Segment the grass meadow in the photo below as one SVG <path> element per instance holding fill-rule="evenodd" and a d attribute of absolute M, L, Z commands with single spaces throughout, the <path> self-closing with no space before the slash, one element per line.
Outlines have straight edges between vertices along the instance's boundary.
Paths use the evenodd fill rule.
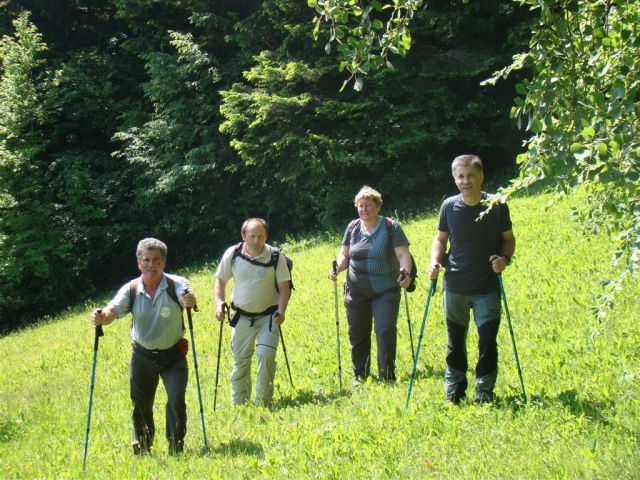
<path fill-rule="evenodd" d="M 440 283 L 430 305 L 410 406 L 404 408 L 412 365 L 406 314 L 402 302 L 398 326 L 397 384 L 382 384 L 372 379 L 357 388 L 352 387 L 346 322 L 340 298 L 340 324 L 344 390 L 339 392 L 333 287 L 326 274 L 339 247 L 341 232 L 289 243 L 285 249 L 294 260 L 295 290 L 283 329 L 295 385 L 290 387 L 281 348 L 278 353 L 275 404 L 269 408 L 253 406 L 231 408 L 228 376 L 231 368 L 230 327 L 225 326 L 217 410 L 213 410 L 218 324 L 213 317 L 214 264 L 187 273 L 199 298 L 200 312 L 193 315 L 209 451 L 204 451 L 192 357 L 187 401 L 189 428 L 185 454 L 175 457 L 167 456 L 164 434 L 164 389 L 160 385 L 156 399 L 156 451 L 144 458 L 133 457 L 130 447 L 130 405 L 127 372 L 130 350 L 128 317 L 106 327 L 100 343 L 86 473 L 82 468 L 93 346 L 93 328 L 89 322 L 90 311 L 107 301 L 104 297 L 0 339 L 0 478 L 53 479 L 82 478 L 181 479 L 327 478 L 331 479 L 410 478 L 640 478 L 640 290 L 637 279 L 628 283 L 608 316 L 596 320 L 589 309 L 601 283 L 612 273 L 606 236 L 583 237 L 571 219 L 569 200 L 544 210 L 550 197 L 535 196 L 513 199 L 510 203 L 518 245 L 514 261 L 503 277 L 529 401 L 524 406 L 505 315 L 499 336 L 500 360 L 496 404 L 478 407 L 469 402 L 458 407 L 443 404 L 443 377 L 446 340 Z M 426 274 L 429 250 L 436 226 L 435 214 L 404 222 L 421 275 L 418 289 L 408 297 L 414 338 L 416 344 L 429 284 Z M 471 366 L 475 365 L 477 336 L 472 326 L 468 342 Z"/>

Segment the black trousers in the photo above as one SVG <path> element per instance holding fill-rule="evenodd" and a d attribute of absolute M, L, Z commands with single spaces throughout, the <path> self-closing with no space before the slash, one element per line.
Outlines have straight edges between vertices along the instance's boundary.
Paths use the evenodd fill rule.
<path fill-rule="evenodd" d="M 130 364 L 130 395 L 133 405 L 133 412 L 132 416 L 133 428 L 132 443 L 136 452 L 148 452 L 152 446 L 155 432 L 155 427 L 153 415 L 153 405 L 160 377 L 164 384 L 168 398 L 166 406 L 166 435 L 171 453 L 183 450 L 186 432 L 187 422 L 185 396 L 188 379 L 187 359 L 177 352 L 154 352 L 145 349 L 134 342 Z"/>
<path fill-rule="evenodd" d="M 378 295 L 367 295 L 352 291 L 345 283 L 344 301 L 349 329 L 353 370 L 356 378 L 366 378 L 370 372 L 371 340 L 372 319 L 375 326 L 377 348 L 378 376 L 380 380 L 392 381 L 396 380 L 395 369 L 395 363 L 397 339 L 397 322 L 400 299 L 400 288 L 394 288 Z"/>

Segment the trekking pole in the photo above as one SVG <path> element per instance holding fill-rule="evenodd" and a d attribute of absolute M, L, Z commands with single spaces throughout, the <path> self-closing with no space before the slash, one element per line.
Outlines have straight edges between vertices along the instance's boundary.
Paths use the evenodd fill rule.
<path fill-rule="evenodd" d="M 521 367 L 517 350 L 516 343 L 509 312 L 501 274 L 502 273 L 498 273 L 498 278 L 500 289 L 501 294 L 503 301 L 509 329 L 513 347 L 518 372 L 523 396 L 524 403 L 527 404 L 527 399 L 523 377 Z"/>
<path fill-rule="evenodd" d="M 90 396 L 88 410 L 86 431 L 84 451 L 82 471 L 85 472 L 86 461 L 88 450 L 88 445 L 90 428 L 90 424 L 92 408 L 92 403 L 95 381 L 95 373 L 97 361 L 97 355 L 99 343 L 99 338 L 104 335 L 102 325 L 96 325 L 95 329 L 94 346 L 94 350 L 92 367 L 90 389 Z M 100 308 L 97 313 L 101 313 Z"/>
<path fill-rule="evenodd" d="M 437 283 L 437 277 L 432 280 L 428 294 L 424 313 L 421 325 L 414 362 L 412 373 L 411 375 L 406 404 L 407 408 L 410 400 L 415 375 L 417 368 L 418 358 L 420 350 L 420 347 L 423 336 L 427 316 L 431 298 L 436 289 Z"/>
<path fill-rule="evenodd" d="M 335 314 L 336 321 L 337 343 L 338 369 L 339 377 L 339 389 L 342 390 L 342 371 L 341 364 L 340 341 L 339 319 L 338 304 L 337 282 L 337 278 L 334 282 L 334 292 Z M 335 259 L 332 264 L 333 272 L 337 277 L 338 269 L 337 262 Z"/>
<path fill-rule="evenodd" d="M 295 389 L 292 378 L 292 376 L 289 362 L 285 343 L 283 335 L 282 326 L 278 324 L 280 334 L 280 338 L 282 343 L 285 360 L 292 389 L 296 390 Z M 279 312 L 274 312 L 276 313 L 275 317 L 279 316 Z"/>
<path fill-rule="evenodd" d="M 408 326 L 409 336 L 412 356 L 412 360 L 416 361 L 415 360 L 415 353 L 412 335 L 412 330 L 409 309 L 406 289 L 404 289 L 404 296 L 406 313 Z"/>
<path fill-rule="evenodd" d="M 220 322 L 220 326 L 218 344 L 217 358 L 216 371 L 215 383 L 214 398 L 214 412 L 216 409 L 219 378 L 219 372 L 221 352 L 222 338 L 223 334 L 224 318 Z M 229 307 L 225 302 L 222 306 L 223 314 L 226 312 L 228 319 L 230 314 L 229 311 Z"/>
<path fill-rule="evenodd" d="M 203 406 L 199 376 L 198 366 L 195 345 L 194 338 L 192 317 L 191 308 L 187 308 L 187 314 L 190 333 L 193 357 L 194 361 L 194 366 L 196 377 L 197 386 L 199 403 L 201 420 L 202 428 L 203 432 L 204 444 L 205 451 L 208 451 L 208 444 L 207 440 Z M 187 289 L 184 291 L 188 293 Z"/>
<path fill-rule="evenodd" d="M 404 295 L 405 307 L 407 319 L 409 335 L 411 350 L 412 358 L 412 362 L 415 361 L 415 353 L 412 335 L 412 330 L 410 317 L 408 301 L 407 294 L 407 290 L 403 288 Z M 404 280 L 408 274 L 406 270 L 402 268 L 400 279 L 400 281 Z"/>

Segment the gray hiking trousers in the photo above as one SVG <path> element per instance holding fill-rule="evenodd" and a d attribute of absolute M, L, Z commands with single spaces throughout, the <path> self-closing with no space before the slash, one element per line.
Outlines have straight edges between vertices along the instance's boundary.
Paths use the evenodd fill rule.
<path fill-rule="evenodd" d="M 252 319 L 242 314 L 232 333 L 231 344 L 234 359 L 234 363 L 230 377 L 232 394 L 232 405 L 240 405 L 245 403 L 250 399 L 252 390 L 251 369 L 252 358 L 255 350 L 257 357 L 256 404 L 267 404 L 271 402 L 274 391 L 274 379 L 277 365 L 276 356 L 279 339 L 279 326 L 272 320 L 270 314 Z"/>

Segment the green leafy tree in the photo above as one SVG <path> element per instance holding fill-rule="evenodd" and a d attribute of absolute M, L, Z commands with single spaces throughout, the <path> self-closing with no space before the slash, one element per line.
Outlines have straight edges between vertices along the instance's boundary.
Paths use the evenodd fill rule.
<path fill-rule="evenodd" d="M 191 35 L 172 32 L 170 36 L 175 53 L 152 52 L 146 56 L 149 81 L 143 85 L 144 95 L 153 108 L 149 120 L 142 125 L 132 127 L 115 135 L 114 140 L 122 143 L 123 148 L 113 153 L 115 158 L 123 160 L 125 164 L 132 165 L 136 172 L 133 182 L 131 210 L 142 212 L 154 211 L 154 215 L 137 222 L 137 228 L 166 239 L 173 239 L 194 249 L 197 244 L 204 246 L 215 229 L 211 225 L 224 225 L 226 209 L 221 207 L 229 197 L 227 187 L 220 174 L 223 170 L 218 153 L 220 149 L 217 130 L 218 112 L 217 85 L 220 77 L 212 59 L 195 43 Z"/>
<path fill-rule="evenodd" d="M 610 306 L 615 293 L 629 274 L 637 273 L 640 263 L 640 83 L 640 4 L 630 1 L 527 1 L 523 2 L 539 13 L 539 20 L 534 29 L 528 51 L 515 56 L 512 64 L 495 75 L 491 83 L 525 67 L 533 72 L 532 77 L 517 85 L 518 94 L 511 115 L 530 132 L 526 153 L 519 155 L 520 176 L 501 192 L 506 196 L 540 181 L 548 181 L 560 195 L 578 190 L 587 196 L 576 213 L 586 230 L 604 230 L 610 233 L 614 252 L 614 263 L 621 273 L 606 285 L 599 311 L 604 314 L 602 307 Z"/>
<path fill-rule="evenodd" d="M 506 105 L 510 104 L 512 85 L 492 90 L 479 87 L 480 80 L 508 60 L 521 40 L 519 25 L 529 19 L 517 15 L 516 7 L 500 10 L 500 15 L 495 14 L 498 2 L 471 6 L 461 11 L 444 1 L 430 9 L 430 15 L 416 18 L 413 27 L 417 47 L 412 55 L 398 60 L 396 71 L 372 71 L 363 92 L 337 92 L 343 77 L 332 57 L 307 47 L 313 32 L 312 25 L 305 24 L 305 7 L 281 0 L 261 9 L 259 19 L 278 20 L 266 28 L 273 48 L 253 57 L 253 64 L 244 73 L 244 80 L 222 91 L 221 111 L 226 120 L 220 126 L 242 161 L 232 167 L 243 177 L 243 192 L 263 191 L 266 198 L 257 196 L 252 203 L 264 202 L 268 213 L 289 226 L 332 225 L 354 215 L 350 199 L 364 182 L 382 188 L 386 201 L 400 209 L 418 209 L 439 196 L 449 184 L 449 164 L 452 153 L 470 150 L 484 152 L 497 164 L 513 156 L 521 140 L 508 118 Z M 237 30 L 249 32 L 237 41 L 243 49 L 252 50 L 265 46 L 258 40 L 264 37 L 254 17 L 248 17 Z"/>
<path fill-rule="evenodd" d="M 36 300 L 58 298 L 65 300 L 71 297 L 72 286 L 68 276 L 62 274 L 67 259 L 71 252 L 71 244 L 65 241 L 65 226 L 57 211 L 48 177 L 50 165 L 47 155 L 48 141 L 45 128 L 47 114 L 46 90 L 52 87 L 42 58 L 47 48 L 35 26 L 30 23 L 28 14 L 23 14 L 14 21 L 15 36 L 4 36 L 0 42 L 0 58 L 2 62 L 2 75 L 0 79 L 0 193 L 2 210 L 0 216 L 0 309 L 5 323 L 17 323 L 19 315 L 31 310 L 40 312 L 51 303 L 39 304 Z"/>

